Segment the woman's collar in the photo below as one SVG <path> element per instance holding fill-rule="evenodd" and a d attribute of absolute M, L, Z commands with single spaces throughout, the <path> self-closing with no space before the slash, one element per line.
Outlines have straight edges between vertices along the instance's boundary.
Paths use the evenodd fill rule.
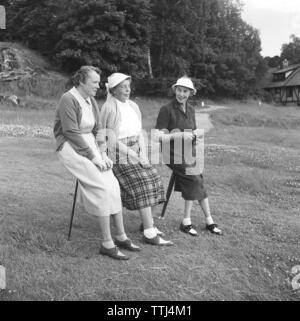
<path fill-rule="evenodd" d="M 90 104 L 91 104 L 91 100 L 90 97 L 88 97 L 85 99 L 76 88 L 75 86 L 73 87 L 68 91 L 76 98 L 80 105 L 85 104 L 88 102 Z"/>
<path fill-rule="evenodd" d="M 174 104 L 173 102 L 174 107 L 178 108 L 179 110 L 183 111 L 184 108 L 182 103 L 181 105 L 175 97 L 174 99 Z M 187 109 L 189 104 L 188 101 L 187 101 L 185 105 L 185 112 Z"/>

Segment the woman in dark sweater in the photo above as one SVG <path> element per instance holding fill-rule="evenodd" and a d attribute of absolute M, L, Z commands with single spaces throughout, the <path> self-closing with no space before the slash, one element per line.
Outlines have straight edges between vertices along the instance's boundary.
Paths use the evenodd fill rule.
<path fill-rule="evenodd" d="M 188 98 L 197 92 L 190 78 L 186 77 L 182 77 L 171 87 L 175 93 L 175 98 L 168 104 L 162 107 L 157 118 L 156 129 L 160 130 L 160 137 L 162 145 L 162 152 L 164 161 L 172 170 L 175 175 L 175 191 L 180 191 L 184 200 L 184 217 L 180 225 L 180 230 L 190 235 L 195 236 L 199 235 L 191 221 L 191 211 L 194 200 L 198 201 L 202 209 L 206 219 L 206 229 L 215 234 L 220 235 L 223 233 L 214 222 L 212 218 L 207 194 L 204 187 L 202 171 L 199 166 L 195 166 L 195 162 L 188 161 L 188 158 L 184 151 L 191 151 L 191 156 L 197 155 L 197 146 L 203 134 L 201 130 L 196 128 L 195 110 L 188 102 Z"/>

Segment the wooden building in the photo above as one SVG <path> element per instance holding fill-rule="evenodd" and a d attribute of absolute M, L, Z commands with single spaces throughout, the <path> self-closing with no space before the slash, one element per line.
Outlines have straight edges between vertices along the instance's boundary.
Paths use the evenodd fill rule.
<path fill-rule="evenodd" d="M 271 93 L 274 102 L 279 103 L 285 104 L 290 103 L 297 103 L 300 107 L 300 64 L 288 66 L 287 61 L 285 61 L 283 68 L 272 72 L 272 78 L 269 82 L 264 88 L 267 91 Z"/>

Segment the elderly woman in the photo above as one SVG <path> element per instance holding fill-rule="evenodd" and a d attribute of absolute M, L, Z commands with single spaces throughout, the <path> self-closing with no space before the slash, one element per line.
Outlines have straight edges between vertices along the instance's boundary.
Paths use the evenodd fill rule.
<path fill-rule="evenodd" d="M 184 200 L 184 216 L 180 226 L 181 231 L 190 235 L 195 236 L 199 235 L 191 221 L 191 211 L 194 200 L 198 201 L 202 209 L 206 219 L 206 229 L 214 234 L 221 235 L 222 231 L 217 227 L 212 218 L 207 194 L 203 182 L 203 174 L 189 171 L 191 169 L 192 163 L 187 162 L 183 154 L 179 158 L 177 153 L 181 153 L 185 149 L 180 147 L 178 152 L 175 148 L 183 143 L 186 146 L 191 145 L 194 151 L 200 131 L 196 129 L 195 109 L 188 103 L 188 98 L 197 92 L 190 78 L 186 77 L 182 77 L 171 87 L 175 93 L 175 98 L 169 103 L 161 108 L 157 118 L 156 129 L 160 130 L 160 136 L 162 143 L 163 159 L 169 159 L 168 165 L 172 170 L 175 175 L 175 191 L 181 192 Z M 169 144 L 168 146 L 163 144 Z"/>
<path fill-rule="evenodd" d="M 126 235 L 123 224 L 122 209 L 119 184 L 112 171 L 112 162 L 107 156 L 105 152 L 101 153 L 95 140 L 96 135 L 100 129 L 99 114 L 99 110 L 95 99 L 94 98 L 99 87 L 100 77 L 100 69 L 90 66 L 82 66 L 75 74 L 73 78 L 74 87 L 67 92 L 61 97 L 55 114 L 54 135 L 56 139 L 58 157 L 61 162 L 79 181 L 78 198 L 88 213 L 98 217 L 103 238 L 99 253 L 120 260 L 126 260 L 130 258 L 121 252 L 118 247 L 137 252 L 140 248 L 134 245 Z M 116 227 L 116 238 L 113 242 L 110 229 L 110 215 Z"/>
<path fill-rule="evenodd" d="M 120 185 L 122 202 L 123 206 L 130 210 L 138 210 L 142 221 L 143 239 L 145 243 L 161 246 L 166 245 L 173 245 L 171 241 L 164 240 L 161 236 L 162 233 L 153 225 L 152 211 L 152 207 L 165 201 L 163 187 L 159 176 L 156 170 L 152 167 L 147 158 L 147 154 L 142 132 L 142 123 L 140 110 L 136 103 L 129 99 L 131 90 L 131 77 L 121 73 L 115 73 L 108 77 L 108 81 L 106 85 L 108 93 L 107 99 L 101 109 L 100 116 L 102 127 L 108 129 L 106 133 L 110 155 L 115 161 L 113 171 L 118 180 Z M 104 141 L 104 136 L 98 139 Z"/>

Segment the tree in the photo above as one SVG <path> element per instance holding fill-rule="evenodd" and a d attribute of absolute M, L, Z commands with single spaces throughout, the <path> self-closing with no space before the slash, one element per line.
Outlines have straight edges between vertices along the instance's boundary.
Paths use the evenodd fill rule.
<path fill-rule="evenodd" d="M 261 77 L 260 68 L 264 63 L 260 54 L 261 47 L 258 31 L 243 21 L 241 17 L 242 7 L 241 1 L 227 0 L 188 0 L 182 1 L 160 0 L 153 0 L 153 11 L 151 52 L 153 60 L 157 62 L 153 69 L 155 77 L 176 77 L 186 74 L 200 81 L 204 87 L 202 92 L 208 94 L 219 93 L 217 94 L 242 96 L 255 87 L 256 79 Z"/>
<path fill-rule="evenodd" d="M 62 1 L 50 0 L 11 0 L 13 4 L 10 11 L 10 33 L 15 40 L 21 40 L 29 47 L 37 50 L 46 55 L 59 64 L 63 70 L 71 72 L 84 64 L 91 64 L 99 66 L 106 74 L 119 70 L 129 73 L 140 78 L 145 76 L 148 72 L 148 55 L 150 44 L 150 37 L 149 26 L 151 17 L 150 4 L 149 0 L 66 0 Z"/>
<path fill-rule="evenodd" d="M 153 60 L 157 63 L 153 67 L 154 75 L 159 77 L 164 76 L 172 76 L 176 77 L 185 74 L 190 74 L 191 69 L 198 66 L 198 62 L 202 55 L 202 47 L 204 36 L 207 29 L 206 20 L 209 15 L 208 11 L 202 9 L 210 1 L 206 0 L 180 0 L 176 1 L 168 0 L 152 0 L 153 5 L 152 10 L 153 17 L 152 24 L 151 51 Z M 196 76 L 197 71 L 193 72 Z"/>
<path fill-rule="evenodd" d="M 10 0 L 11 4 L 8 7 L 8 21 L 7 26 L 8 32 L 13 39 L 24 41 L 27 46 L 33 49 L 40 51 L 41 53 L 50 55 L 55 44 L 58 40 L 59 35 L 56 32 L 57 22 L 57 18 L 61 10 L 62 4 L 54 0 Z"/>
<path fill-rule="evenodd" d="M 268 66 L 268 67 L 273 68 L 279 67 L 281 65 L 282 61 L 282 60 L 278 55 L 274 55 L 276 56 L 270 57 L 268 56 L 264 58 L 265 61 Z"/>
<path fill-rule="evenodd" d="M 55 46 L 56 58 L 65 70 L 72 71 L 82 64 L 91 64 L 99 66 L 106 74 L 121 70 L 125 72 L 140 78 L 147 74 L 147 54 L 150 40 L 149 31 L 150 12 L 148 0 L 119 0 L 115 1 L 111 0 L 104 1 L 96 0 L 83 1 L 79 0 L 73 0 L 65 9 L 64 14 L 59 18 L 58 30 L 62 37 Z M 80 5 L 80 11 L 77 9 Z"/>
<path fill-rule="evenodd" d="M 62 1 L 50 0 L 9 0 L 11 3 L 9 11 L 9 34 L 14 39 L 23 41 L 31 48 L 38 50 L 52 59 L 65 71 L 72 72 L 83 64 L 91 64 L 101 68 L 105 76 L 116 71 L 128 73 L 139 79 L 160 78 L 156 85 L 154 79 L 150 81 L 154 87 L 161 84 L 161 79 L 167 77 L 169 81 L 185 74 L 193 78 L 202 90 L 202 94 L 208 95 L 212 94 L 242 96 L 256 90 L 258 82 L 265 70 L 266 63 L 261 56 L 259 32 L 242 20 L 241 14 L 243 6 L 239 0 L 66 0 Z M 284 53 L 291 51 L 289 46 Z M 297 43 L 299 39 L 295 37 Z"/>
<path fill-rule="evenodd" d="M 290 36 L 291 42 L 287 44 L 283 44 L 281 50 L 281 61 L 283 61 L 285 59 L 287 59 L 290 65 L 291 64 L 295 64 L 300 63 L 300 38 L 294 35 L 292 35 Z"/>
<path fill-rule="evenodd" d="M 262 67 L 264 64 L 263 59 L 260 54 L 261 49 L 261 45 L 258 31 L 251 26 L 244 22 L 241 16 L 242 8 L 242 4 L 238 1 L 220 1 L 214 4 L 212 16 L 214 20 L 211 31 L 208 31 L 209 37 L 207 41 L 210 45 L 214 54 L 212 63 L 215 65 L 214 72 L 208 76 L 208 81 L 212 84 L 212 88 L 219 94 L 224 95 L 233 95 L 239 97 L 246 95 L 256 88 L 257 81 L 262 77 L 261 70 L 265 70 L 265 68 L 261 69 L 258 66 Z"/>

